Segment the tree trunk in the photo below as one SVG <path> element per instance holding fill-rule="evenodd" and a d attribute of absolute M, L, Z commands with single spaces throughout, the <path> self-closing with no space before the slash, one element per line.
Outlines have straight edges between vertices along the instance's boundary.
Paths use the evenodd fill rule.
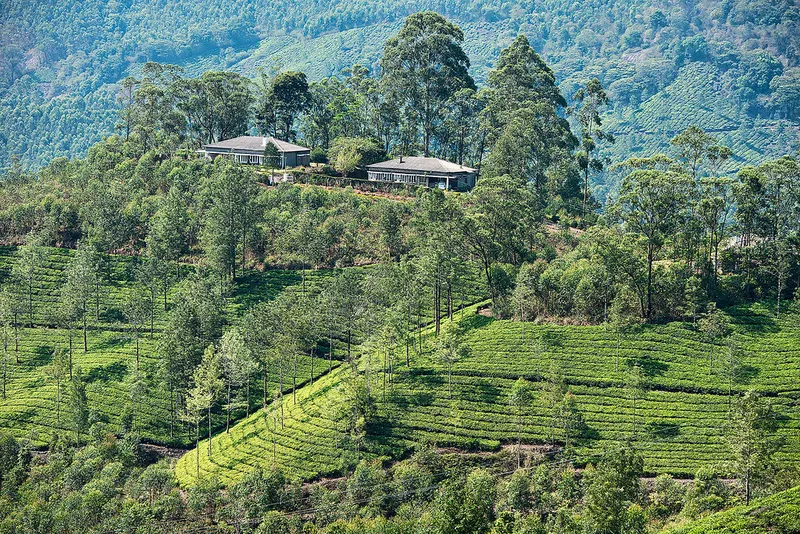
<path fill-rule="evenodd" d="M 293 366 L 293 404 L 296 404 L 297 376 L 297 351 L 294 351 Z"/>
<path fill-rule="evenodd" d="M 654 255 L 651 247 L 648 247 L 648 252 L 647 259 L 648 263 L 647 286 L 647 307 L 646 318 L 649 319 L 652 314 L 652 277 L 653 259 Z"/>
<path fill-rule="evenodd" d="M 226 428 L 226 433 L 229 433 L 230 422 L 231 418 L 231 383 L 228 379 L 227 389 L 227 393 Z"/>
<path fill-rule="evenodd" d="M 210 460 L 212 453 L 212 449 L 211 436 L 212 438 L 211 429 L 211 403 L 210 403 L 207 410 L 208 428 L 208 456 Z"/>
<path fill-rule="evenodd" d="M 85 306 L 84 304 L 83 315 L 83 339 L 84 353 L 87 353 L 88 349 L 87 338 L 87 311 Z"/>
<path fill-rule="evenodd" d="M 199 457 L 199 450 L 200 422 L 200 418 L 198 413 L 198 418 L 196 424 L 196 477 L 199 481 L 200 476 Z"/>

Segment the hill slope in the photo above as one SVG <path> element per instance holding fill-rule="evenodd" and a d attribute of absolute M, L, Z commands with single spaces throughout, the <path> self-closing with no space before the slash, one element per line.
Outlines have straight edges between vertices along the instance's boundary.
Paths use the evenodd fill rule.
<path fill-rule="evenodd" d="M 179 64 L 194 76 L 207 69 L 233 69 L 253 76 L 259 67 L 283 66 L 308 71 L 311 80 L 336 73 L 358 61 L 376 68 L 384 42 L 407 14 L 423 9 L 438 10 L 464 27 L 473 76 L 481 83 L 500 50 L 519 33 L 525 33 L 556 71 L 565 95 L 569 97 L 586 78 L 597 75 L 610 90 L 614 107 L 613 129 L 624 139 L 608 153 L 614 160 L 626 157 L 632 147 L 648 153 L 661 148 L 689 117 L 711 131 L 724 122 L 723 138 L 737 149 L 738 164 L 781 155 L 797 144 L 798 109 L 790 103 L 800 57 L 800 15 L 790 2 L 706 1 L 668 8 L 650 0 L 594 1 L 577 5 L 561 0 L 507 4 L 493 0 L 389 2 L 362 1 L 342 3 L 329 0 L 304 0 L 296 2 L 184 1 L 103 2 L 37 2 L 7 1 L 1 14 L 0 71 L 0 168 L 8 166 L 12 155 L 21 155 L 27 164 L 44 164 L 55 156 L 84 154 L 90 145 L 114 130 L 117 82 L 149 60 Z M 713 91 L 694 91 L 711 78 L 715 80 Z M 674 106 L 674 94 L 681 94 L 680 106 Z"/>
<path fill-rule="evenodd" d="M 493 320 L 470 312 L 463 318 L 469 354 L 452 366 L 453 398 L 449 398 L 447 370 L 429 354 L 412 355 L 410 368 L 405 366 L 403 352 L 392 357 L 395 371 L 384 392 L 382 351 L 360 358 L 361 375 L 370 367 L 370 384 L 378 412 L 369 421 L 361 453 L 369 457 L 385 455 L 400 457 L 417 441 L 429 441 L 441 446 L 493 449 L 516 440 L 516 423 L 507 400 L 513 382 L 521 375 L 539 387 L 555 363 L 572 392 L 586 425 L 574 451 L 580 462 L 592 461 L 609 443 L 630 438 L 633 427 L 632 403 L 623 386 L 628 368 L 638 362 L 647 376 L 649 393 L 636 407 L 637 443 L 645 459 L 646 472 L 690 475 L 701 465 L 723 461 L 727 452 L 723 437 L 727 417 L 729 384 L 723 348 L 718 347 L 713 367 L 709 373 L 709 347 L 690 324 L 650 325 L 623 341 L 617 362 L 617 335 L 603 327 L 539 325 Z M 348 437 L 348 413 L 340 407 L 348 396 L 351 371 L 346 366 L 299 392 L 296 404 L 287 398 L 283 426 L 276 404 L 213 439 L 211 458 L 202 442 L 199 449 L 201 475 L 214 474 L 227 483 L 237 480 L 250 468 L 278 463 L 293 475 L 308 478 L 333 474 L 353 459 L 355 451 Z M 755 389 L 770 397 L 783 417 L 781 432 L 790 436 L 800 424 L 800 412 L 797 407 L 800 351 L 796 341 L 800 328 L 800 314 L 795 312 L 775 321 L 771 310 L 759 305 L 728 310 L 735 326 L 735 338 L 743 350 L 732 391 Z M 526 443 L 545 443 L 549 440 L 551 415 L 543 405 L 543 392 L 536 392 L 529 413 L 525 416 L 521 439 Z M 192 484 L 197 472 L 195 451 L 181 458 L 176 470 L 182 483 Z M 800 443 L 790 439 L 779 456 L 790 463 L 800 462 Z M 562 441 L 562 433 L 556 428 L 555 439 Z"/>
<path fill-rule="evenodd" d="M 159 376 L 158 344 L 168 317 L 161 306 L 156 307 L 154 337 L 145 330 L 140 337 L 140 363 L 143 379 L 142 384 L 134 385 L 135 365 L 135 334 L 125 322 L 121 310 L 126 295 L 133 290 L 133 268 L 136 258 L 121 256 L 108 256 L 110 282 L 103 285 L 100 320 L 91 319 L 88 334 L 88 350 L 84 354 L 80 329 L 74 332 L 73 366 L 82 370 L 87 382 L 88 407 L 117 429 L 128 406 L 137 411 L 136 429 L 146 441 L 179 445 L 193 443 L 176 420 L 174 435 L 170 432 L 170 396 Z M 53 326 L 48 315 L 56 305 L 66 268 L 75 251 L 49 248 L 44 262 L 37 270 L 33 294 L 34 312 L 34 327 L 27 326 L 27 314 L 22 320 L 24 324 L 19 333 L 18 365 L 12 333 L 9 341 L 6 397 L 0 405 L 0 428 L 19 438 L 28 438 L 37 446 L 45 445 L 56 435 L 71 431 L 67 399 L 67 377 L 63 378 L 60 408 L 57 402 L 57 382 L 50 372 L 54 349 L 68 347 L 68 331 Z M 270 300 L 283 291 L 300 291 L 301 276 L 296 271 L 276 271 L 261 273 L 251 270 L 238 291 L 228 300 L 227 313 L 232 323 L 253 300 Z M 5 281 L 16 259 L 14 247 L 0 247 L 0 282 Z M 329 271 L 320 270 L 308 273 L 307 283 L 311 289 L 324 283 Z M 311 362 L 307 356 L 299 356 L 297 374 L 304 380 L 311 375 Z M 270 395 L 278 390 L 278 378 L 271 375 L 268 386 Z M 314 374 L 318 376 L 327 372 L 327 361 L 315 365 Z M 173 284 L 167 299 L 172 307 L 177 286 Z M 253 387 L 252 406 L 257 405 L 260 392 Z M 221 414 L 215 421 L 215 425 L 225 425 Z M 148 402 L 134 402 L 143 396 Z"/>
<path fill-rule="evenodd" d="M 790 533 L 800 531 L 800 486 L 753 502 L 748 506 L 741 506 L 725 511 L 713 514 L 705 518 L 680 527 L 665 530 L 662 534 L 745 534 Z"/>

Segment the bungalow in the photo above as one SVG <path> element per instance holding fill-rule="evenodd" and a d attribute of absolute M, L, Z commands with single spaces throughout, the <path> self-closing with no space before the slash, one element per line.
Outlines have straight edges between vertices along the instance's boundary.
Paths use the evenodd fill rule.
<path fill-rule="evenodd" d="M 267 158 L 272 157 L 276 159 L 271 164 L 276 168 L 286 168 L 298 166 L 306 166 L 310 164 L 310 149 L 271 137 L 249 136 L 242 136 L 206 145 L 204 151 L 206 159 L 212 160 L 220 156 L 231 157 L 238 163 L 257 165 L 269 165 Z M 277 150 L 278 156 L 265 156 L 264 153 L 268 143 L 274 145 Z"/>
<path fill-rule="evenodd" d="M 367 166 L 368 179 L 372 181 L 401 183 L 456 190 L 467 190 L 474 187 L 478 170 L 440 159 L 428 157 L 401 156 L 395 159 Z"/>

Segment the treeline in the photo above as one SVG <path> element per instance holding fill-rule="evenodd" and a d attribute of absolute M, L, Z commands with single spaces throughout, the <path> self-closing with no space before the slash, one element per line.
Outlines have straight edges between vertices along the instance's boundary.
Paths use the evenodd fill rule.
<path fill-rule="evenodd" d="M 663 474 L 649 482 L 643 479 L 643 458 L 630 443 L 612 447 L 585 468 L 578 471 L 567 458 L 554 458 L 549 455 L 528 455 L 525 467 L 511 467 L 512 459 L 506 452 L 494 456 L 492 468 L 477 467 L 466 457 L 441 455 L 427 445 L 419 445 L 409 459 L 385 466 L 380 460 L 360 461 L 349 478 L 304 485 L 275 466 L 265 470 L 255 469 L 225 490 L 215 478 L 205 478 L 182 495 L 173 472 L 164 461 L 149 464 L 148 454 L 133 434 L 118 439 L 103 423 L 92 426 L 90 442 L 80 450 L 55 441 L 47 458 L 32 456 L 26 443 L 0 434 L 2 501 L 15 507 L 0 510 L 0 532 L 102 531 L 129 532 L 180 532 L 193 531 L 285 534 L 304 533 L 396 533 L 547 534 L 639 533 L 658 532 L 663 525 L 695 518 L 743 501 L 741 490 L 718 478 L 712 468 L 702 467 L 691 482 L 683 483 Z M 761 398 L 746 395 L 739 403 L 743 410 L 759 409 L 757 420 L 745 417 L 732 425 L 753 449 L 735 454 L 737 469 L 749 473 L 745 488 L 783 490 L 792 478 L 767 481 L 774 445 L 768 429 L 774 416 Z"/>
<path fill-rule="evenodd" d="M 229 0 L 222 2 L 178 2 L 165 9 L 157 2 L 66 2 L 56 5 L 34 5 L 24 2 L 8 2 L 0 20 L 4 41 L 0 55 L 0 105 L 3 109 L 0 142 L 0 168 L 8 168 L 14 155 L 22 157 L 26 165 L 43 165 L 57 155 L 79 156 L 113 128 L 114 86 L 124 75 L 149 61 L 191 64 L 200 56 L 213 69 L 229 68 L 247 59 L 260 39 L 276 43 L 388 22 L 395 22 L 420 9 L 433 9 L 462 23 L 489 28 L 490 39 L 513 32 L 527 35 L 536 49 L 550 60 L 568 97 L 588 78 L 598 76 L 619 108 L 634 108 L 673 82 L 681 66 L 693 62 L 713 63 L 719 70 L 721 92 L 738 100 L 753 116 L 797 118 L 798 16 L 791 2 L 749 2 L 738 0 L 719 6 L 704 3 L 667 8 L 636 0 L 609 5 L 586 2 L 577 9 L 560 1 L 538 6 L 526 1 L 513 7 L 496 1 L 384 2 L 364 1 L 341 4 L 325 1 L 243 3 Z M 309 65 L 330 65 L 321 76 L 349 67 L 343 55 L 309 57 Z M 367 31 L 351 39 L 366 50 L 380 49 L 371 40 L 375 32 Z M 467 51 L 471 57 L 487 57 L 487 43 L 471 43 Z M 362 64 L 377 67 L 380 54 L 369 51 L 362 55 Z M 477 64 L 472 72 L 482 84 L 487 68 Z M 625 54 L 640 54 L 634 63 Z"/>
<path fill-rule="evenodd" d="M 462 30 L 436 13 L 426 12 L 409 16 L 399 33 L 387 41 L 378 77 L 360 64 L 346 70 L 344 80 L 333 77 L 309 84 L 303 72 L 262 72 L 255 83 L 233 72 L 207 72 L 197 79 L 183 79 L 179 67 L 149 63 L 143 69 L 141 79 L 127 78 L 122 85 L 120 123 L 121 135 L 143 154 L 153 149 L 158 154 L 172 154 L 181 147 L 190 149 L 253 131 L 290 140 L 300 139 L 314 148 L 313 162 L 329 161 L 345 175 L 360 165 L 374 162 L 389 155 L 433 155 L 482 169 L 490 175 L 510 174 L 516 178 L 533 180 L 545 200 L 560 199 L 565 202 L 581 194 L 584 215 L 589 202 L 588 177 L 604 167 L 596 155 L 598 144 L 614 141 L 601 130 L 600 114 L 609 101 L 600 83 L 593 79 L 575 94 L 575 106 L 568 109 L 551 70 L 522 35 L 501 53 L 497 66 L 489 75 L 487 88 L 478 90 L 468 71 L 470 63 L 462 48 L 464 37 Z M 583 142 L 579 143 L 564 116 L 574 114 Z M 583 181 L 583 193 L 575 191 L 578 181 Z"/>

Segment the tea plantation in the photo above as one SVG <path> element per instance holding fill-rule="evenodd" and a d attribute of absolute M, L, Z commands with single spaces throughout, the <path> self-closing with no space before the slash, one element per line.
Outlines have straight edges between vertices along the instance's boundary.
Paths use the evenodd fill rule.
<path fill-rule="evenodd" d="M 716 513 L 694 522 L 678 527 L 664 530 L 662 534 L 765 534 L 770 532 L 791 533 L 800 531 L 800 486 L 753 502 L 748 506 L 740 506 L 724 511 Z"/>
<path fill-rule="evenodd" d="M 468 354 L 452 366 L 453 398 L 448 395 L 447 371 L 429 352 L 412 356 L 410 368 L 405 367 L 404 353 L 393 356 L 395 372 L 384 397 L 381 356 L 372 356 L 370 382 L 378 413 L 367 424 L 367 435 L 361 451 L 363 455 L 401 457 L 416 441 L 425 440 L 439 445 L 493 450 L 516 441 L 515 413 L 507 404 L 513 382 L 522 375 L 538 390 L 555 367 L 575 397 L 585 425 L 573 451 L 579 464 L 594 461 L 607 445 L 633 437 L 633 403 L 624 385 L 630 368 L 638 363 L 646 378 L 645 396 L 636 402 L 636 446 L 643 452 L 646 472 L 691 476 L 700 465 L 726 461 L 727 449 L 723 436 L 728 418 L 729 387 L 733 394 L 753 388 L 770 398 L 780 415 L 780 432 L 787 440 L 778 458 L 791 463 L 800 463 L 800 444 L 796 437 L 800 414 L 797 402 L 800 392 L 800 314 L 795 309 L 776 318 L 772 307 L 757 304 L 727 309 L 736 348 L 732 367 L 727 346 L 715 346 L 711 362 L 710 346 L 690 322 L 643 326 L 621 338 L 619 352 L 617 333 L 603 326 L 571 326 L 539 325 L 486 318 L 471 309 L 460 320 L 466 331 Z M 200 473 L 217 475 L 225 482 L 237 481 L 249 468 L 277 463 L 294 475 L 308 478 L 336 474 L 353 453 L 344 444 L 343 416 L 339 408 L 351 370 L 344 367 L 299 392 L 296 404 L 286 401 L 283 426 L 275 406 L 254 415 L 213 440 L 212 455 L 208 457 L 206 444 L 200 443 Z M 543 393 L 537 392 L 524 419 L 522 442 L 544 444 L 550 437 L 550 415 L 543 405 Z M 195 451 L 180 459 L 176 472 L 183 483 L 190 484 L 196 476 Z M 362 374 L 368 365 L 363 355 L 360 364 Z"/>
<path fill-rule="evenodd" d="M 167 315 L 161 302 L 156 307 L 154 335 L 150 337 L 149 328 L 140 335 L 140 381 L 134 381 L 136 343 L 134 333 L 125 322 L 120 306 L 133 287 L 135 258 L 123 256 L 107 256 L 106 276 L 101 291 L 100 318 L 96 320 L 93 309 L 89 323 L 88 349 L 84 354 L 81 331 L 73 331 L 73 366 L 84 374 L 87 384 L 88 407 L 117 426 L 127 404 L 135 413 L 135 428 L 146 441 L 182 446 L 193 442 L 177 421 L 170 432 L 170 397 L 158 377 L 158 348 L 160 333 L 166 323 Z M 34 327 L 29 329 L 27 313 L 21 319 L 25 326 L 19 329 L 18 365 L 12 331 L 9 341 L 6 399 L 0 403 L 0 428 L 19 438 L 28 438 L 37 446 L 48 444 L 53 436 L 71 430 L 66 417 L 68 377 L 63 377 L 61 406 L 57 409 L 57 382 L 50 372 L 54 349 L 68 347 L 68 331 L 55 327 L 50 316 L 57 302 L 65 271 L 74 252 L 64 249 L 49 248 L 45 258 L 36 273 L 33 293 Z M 265 272 L 249 271 L 228 300 L 227 316 L 230 323 L 255 302 L 271 299 L 283 290 L 300 291 L 301 277 L 300 272 L 275 270 Z M 15 258 L 13 247 L 0 247 L 0 281 L 7 283 Z M 308 271 L 306 283 L 309 291 L 318 290 L 331 275 L 330 271 Z M 300 382 L 310 377 L 311 363 L 307 356 L 299 356 L 297 366 Z M 254 382 L 250 403 L 256 407 L 261 397 L 260 382 L 257 390 Z M 313 373 L 317 376 L 328 371 L 327 362 L 316 362 Z M 278 389 L 278 377 L 271 373 L 269 387 L 273 393 Z M 172 303 L 176 295 L 176 280 L 168 290 L 168 303 Z M 215 425 L 224 425 L 223 416 L 219 415 Z M 184 277 L 191 268 L 185 265 L 181 270 Z M 284 388 L 292 387 L 289 379 Z"/>

